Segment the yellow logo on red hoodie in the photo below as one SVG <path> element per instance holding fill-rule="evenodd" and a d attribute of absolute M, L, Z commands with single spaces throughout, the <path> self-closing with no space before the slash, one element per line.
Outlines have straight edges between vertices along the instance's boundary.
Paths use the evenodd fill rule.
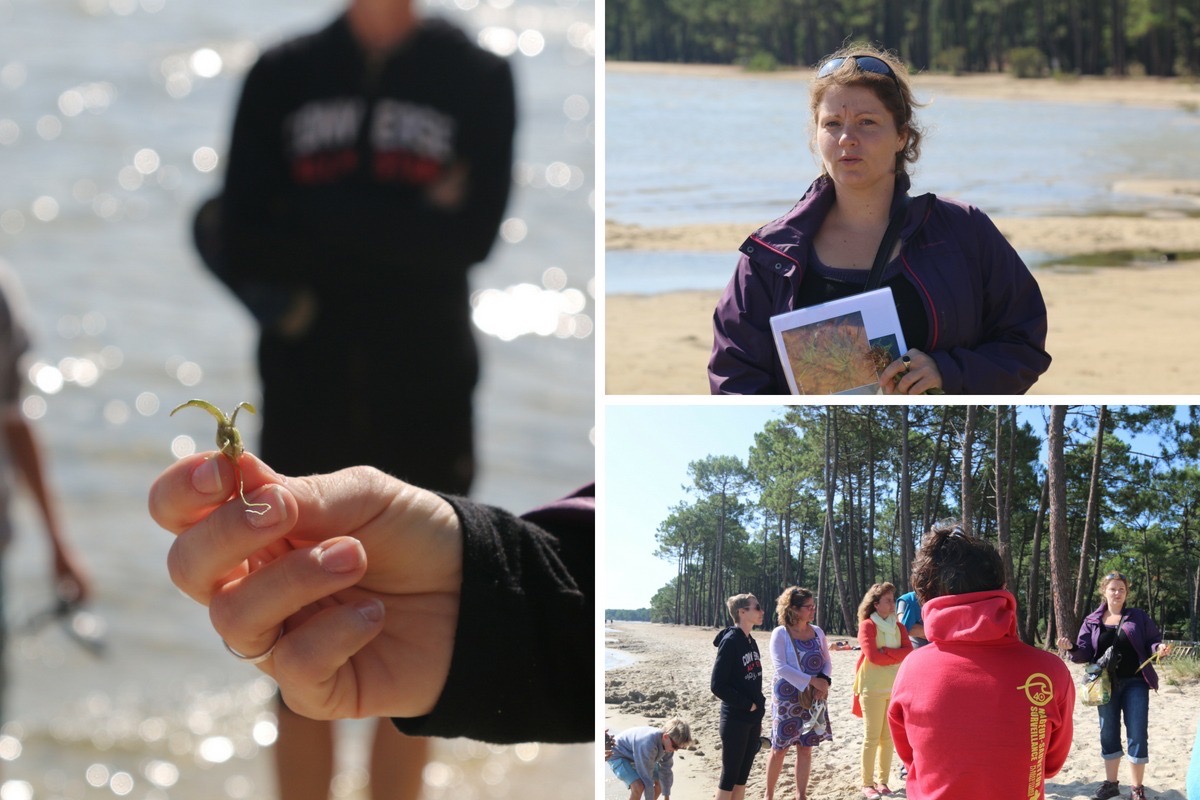
<path fill-rule="evenodd" d="M 1029 800 L 1038 800 L 1041 796 L 1047 733 L 1047 716 L 1044 708 L 1053 698 L 1053 686 L 1049 677 L 1042 673 L 1034 673 L 1029 676 L 1024 684 L 1016 688 L 1024 693 L 1029 702 L 1030 764 L 1028 795 Z"/>

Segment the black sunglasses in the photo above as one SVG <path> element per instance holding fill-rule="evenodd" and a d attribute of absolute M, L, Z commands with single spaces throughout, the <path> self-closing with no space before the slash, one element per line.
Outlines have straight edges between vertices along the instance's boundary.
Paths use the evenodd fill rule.
<path fill-rule="evenodd" d="M 902 93 L 898 78 L 891 67 L 883 60 L 873 56 L 865 55 L 834 58 L 827 62 L 820 68 L 817 77 L 822 78 L 832 74 L 848 59 L 854 62 L 859 70 L 890 77 L 895 84 L 898 92 Z"/>

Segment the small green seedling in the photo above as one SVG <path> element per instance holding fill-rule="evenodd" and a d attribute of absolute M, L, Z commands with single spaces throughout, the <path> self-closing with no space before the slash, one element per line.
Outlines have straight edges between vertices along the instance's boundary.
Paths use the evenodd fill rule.
<path fill-rule="evenodd" d="M 263 516 L 270 507 L 268 503 L 251 503 L 245 498 L 239 462 L 240 457 L 245 450 L 241 436 L 235 425 L 237 413 L 241 408 L 245 408 L 251 413 L 257 413 L 254 407 L 248 402 L 239 402 L 231 416 L 227 416 L 218 407 L 204 400 L 193 399 L 179 405 L 170 412 L 171 416 L 184 407 L 193 406 L 203 409 L 217 419 L 216 443 L 220 451 L 233 465 L 238 482 L 239 495 L 248 512 Z"/>

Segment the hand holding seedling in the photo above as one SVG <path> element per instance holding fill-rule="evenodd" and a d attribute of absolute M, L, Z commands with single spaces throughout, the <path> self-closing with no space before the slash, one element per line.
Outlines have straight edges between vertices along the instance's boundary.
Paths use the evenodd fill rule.
<path fill-rule="evenodd" d="M 238 483 L 238 491 L 247 512 L 259 515 L 265 514 L 271 505 L 264 503 L 250 503 L 245 497 L 239 462 L 241 456 L 245 450 L 241 436 L 235 424 L 237 413 L 241 408 L 245 408 L 251 413 L 257 413 L 252 404 L 243 401 L 237 404 L 232 415 L 227 416 L 218 407 L 204 400 L 192 399 L 178 406 L 170 412 L 171 416 L 184 407 L 191 406 L 202 408 L 217 419 L 216 443 L 220 452 L 229 459 L 234 468 Z"/>

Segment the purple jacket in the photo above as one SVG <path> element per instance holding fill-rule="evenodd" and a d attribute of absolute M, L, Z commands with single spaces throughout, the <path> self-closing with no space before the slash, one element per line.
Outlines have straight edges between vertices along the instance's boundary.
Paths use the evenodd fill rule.
<path fill-rule="evenodd" d="M 1160 646 L 1162 639 L 1161 633 L 1154 622 L 1146 612 L 1137 608 L 1125 608 L 1124 613 L 1124 620 L 1121 626 L 1138 657 L 1140 663 L 1150 657 Z M 1102 654 L 1097 652 L 1103 617 L 1107 612 L 1106 604 L 1103 604 L 1084 619 L 1073 649 L 1068 654 L 1075 663 L 1096 661 Z M 1141 672 L 1149 687 L 1157 691 L 1158 687 L 1158 676 L 1152 665 L 1148 664 Z"/>
<path fill-rule="evenodd" d="M 1051 364 L 1044 349 L 1047 327 L 1045 306 L 1036 280 L 990 219 L 975 207 L 926 194 L 912 199 L 901 233 L 900 257 L 888 269 L 900 271 L 916 288 L 928 317 L 929 341 L 907 343 L 933 356 L 941 373 L 946 394 L 1017 394 L 1025 392 Z M 714 312 L 714 343 L 709 365 L 710 390 L 715 394 L 787 394 L 788 386 L 774 343 L 768 318 L 793 309 L 813 239 L 834 201 L 833 181 L 822 175 L 787 214 L 755 231 L 742 245 L 739 263 Z M 897 176 L 896 204 L 910 186 L 907 176 Z"/>

